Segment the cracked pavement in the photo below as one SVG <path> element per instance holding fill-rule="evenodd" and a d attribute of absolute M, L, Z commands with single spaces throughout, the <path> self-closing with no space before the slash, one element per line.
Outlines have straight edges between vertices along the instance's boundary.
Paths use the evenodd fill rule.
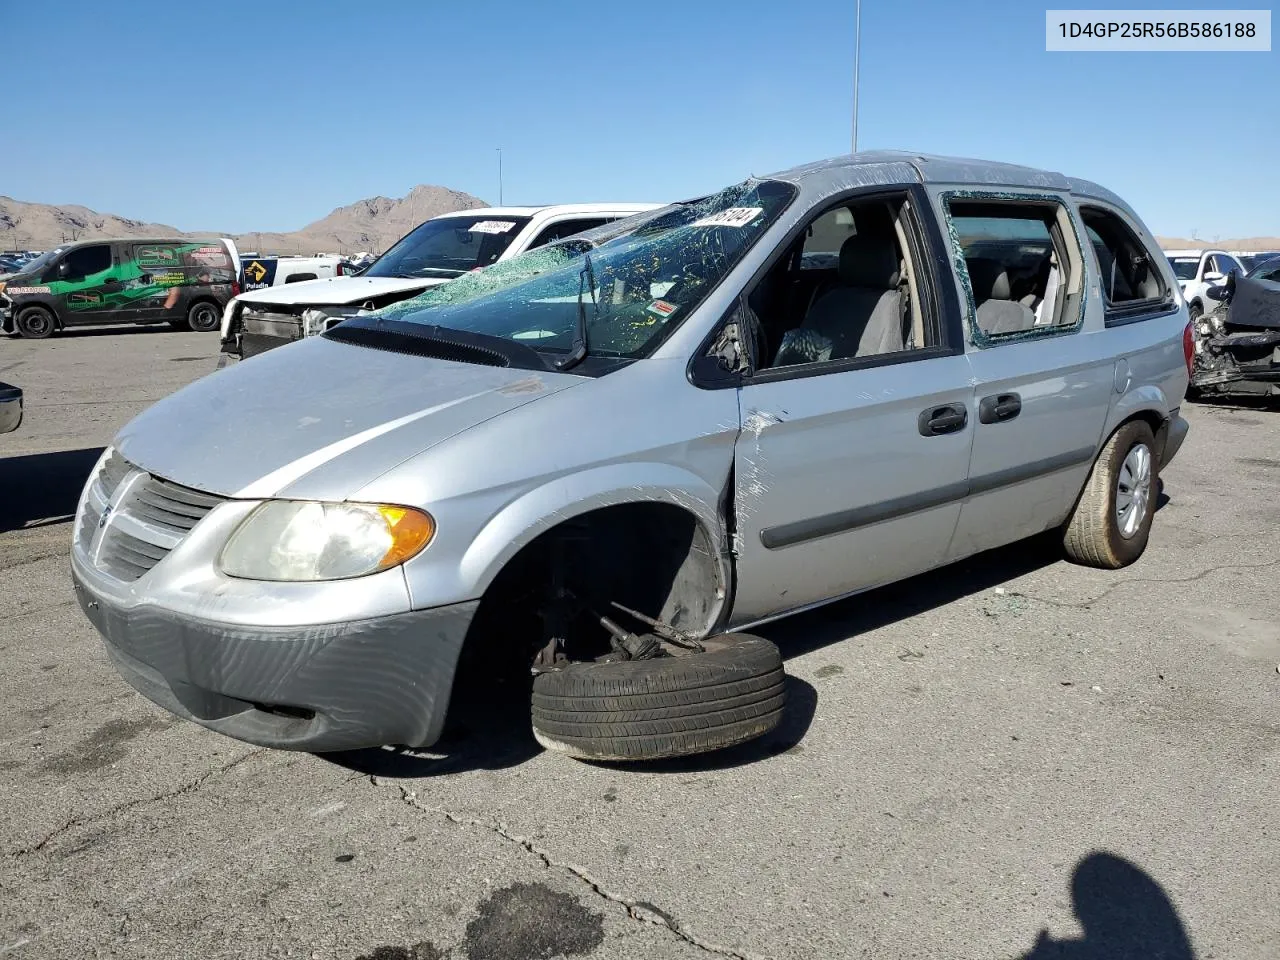
<path fill-rule="evenodd" d="M 214 367 L 216 337 L 165 331 L 111 331 L 2 345 L 4 378 L 25 387 L 29 413 L 19 432 L 0 438 L 0 703 L 0 957 L 294 957 L 330 960 L 514 960 L 533 957 L 1016 958 L 1037 950 L 1037 937 L 1078 943 L 1081 956 L 1176 955 L 1155 907 L 1102 851 L 1143 870 L 1172 905 L 1198 956 L 1270 960 L 1280 933 L 1280 851 L 1273 812 L 1280 779 L 1280 591 L 1276 591 L 1280 408 L 1189 407 L 1192 435 L 1164 478 L 1166 496 L 1145 558 L 1128 569 L 1107 573 L 1065 565 L 1036 542 L 1005 549 L 763 629 L 787 656 L 790 708 L 784 727 L 764 740 L 718 755 L 633 767 L 583 764 L 542 752 L 529 736 L 522 705 L 489 691 L 433 752 L 407 756 L 378 750 L 324 758 L 256 749 L 167 716 L 119 681 L 73 598 L 65 564 L 75 495 L 98 450 L 127 419 L 157 398 Z M 1091 896 L 1126 904 L 1125 924 L 1143 933 L 1146 954 L 1123 954 L 1087 911 Z"/>

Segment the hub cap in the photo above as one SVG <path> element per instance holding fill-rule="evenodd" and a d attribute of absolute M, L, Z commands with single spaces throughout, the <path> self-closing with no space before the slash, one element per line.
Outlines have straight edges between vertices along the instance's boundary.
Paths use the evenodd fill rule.
<path fill-rule="evenodd" d="M 1115 503 L 1117 525 L 1122 538 L 1131 539 L 1141 528 L 1149 509 L 1152 474 L 1152 453 L 1145 444 L 1137 444 L 1130 450 L 1122 464 L 1118 475 Z"/>

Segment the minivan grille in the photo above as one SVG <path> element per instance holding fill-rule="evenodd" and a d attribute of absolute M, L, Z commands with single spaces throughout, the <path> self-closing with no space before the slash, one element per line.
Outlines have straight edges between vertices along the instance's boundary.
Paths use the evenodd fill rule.
<path fill-rule="evenodd" d="M 150 570 L 182 542 L 199 521 L 226 498 L 191 489 L 142 472 L 113 451 L 91 484 L 85 500 L 85 509 L 76 533 L 76 544 L 105 573 L 124 582 L 135 581 Z M 127 492 L 113 508 L 107 523 L 102 523 L 103 513 L 126 481 L 130 484 Z M 103 531 L 93 556 L 100 525 Z"/>

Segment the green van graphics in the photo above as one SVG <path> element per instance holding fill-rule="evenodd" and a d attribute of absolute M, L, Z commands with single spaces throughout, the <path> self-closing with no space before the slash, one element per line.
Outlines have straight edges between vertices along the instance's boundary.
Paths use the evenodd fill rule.
<path fill-rule="evenodd" d="M 51 251 L 0 288 L 0 307 L 3 311 L 3 329 L 36 338 L 47 336 L 60 327 L 88 324 L 166 322 L 199 330 L 216 329 L 226 302 L 235 294 L 236 268 L 229 246 L 221 241 L 163 241 L 117 240 L 79 243 Z"/>

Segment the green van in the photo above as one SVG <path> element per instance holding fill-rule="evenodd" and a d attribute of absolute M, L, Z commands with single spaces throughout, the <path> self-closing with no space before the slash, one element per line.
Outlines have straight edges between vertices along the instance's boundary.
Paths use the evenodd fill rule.
<path fill-rule="evenodd" d="M 78 326 L 131 323 L 168 323 L 179 330 L 218 331 L 224 306 L 238 292 L 239 254 L 231 239 L 194 240 L 189 238 L 132 238 L 115 240 L 89 240 L 58 246 L 23 267 L 19 273 L 0 278 L 0 330 L 27 338 L 46 338 L 61 329 Z"/>

